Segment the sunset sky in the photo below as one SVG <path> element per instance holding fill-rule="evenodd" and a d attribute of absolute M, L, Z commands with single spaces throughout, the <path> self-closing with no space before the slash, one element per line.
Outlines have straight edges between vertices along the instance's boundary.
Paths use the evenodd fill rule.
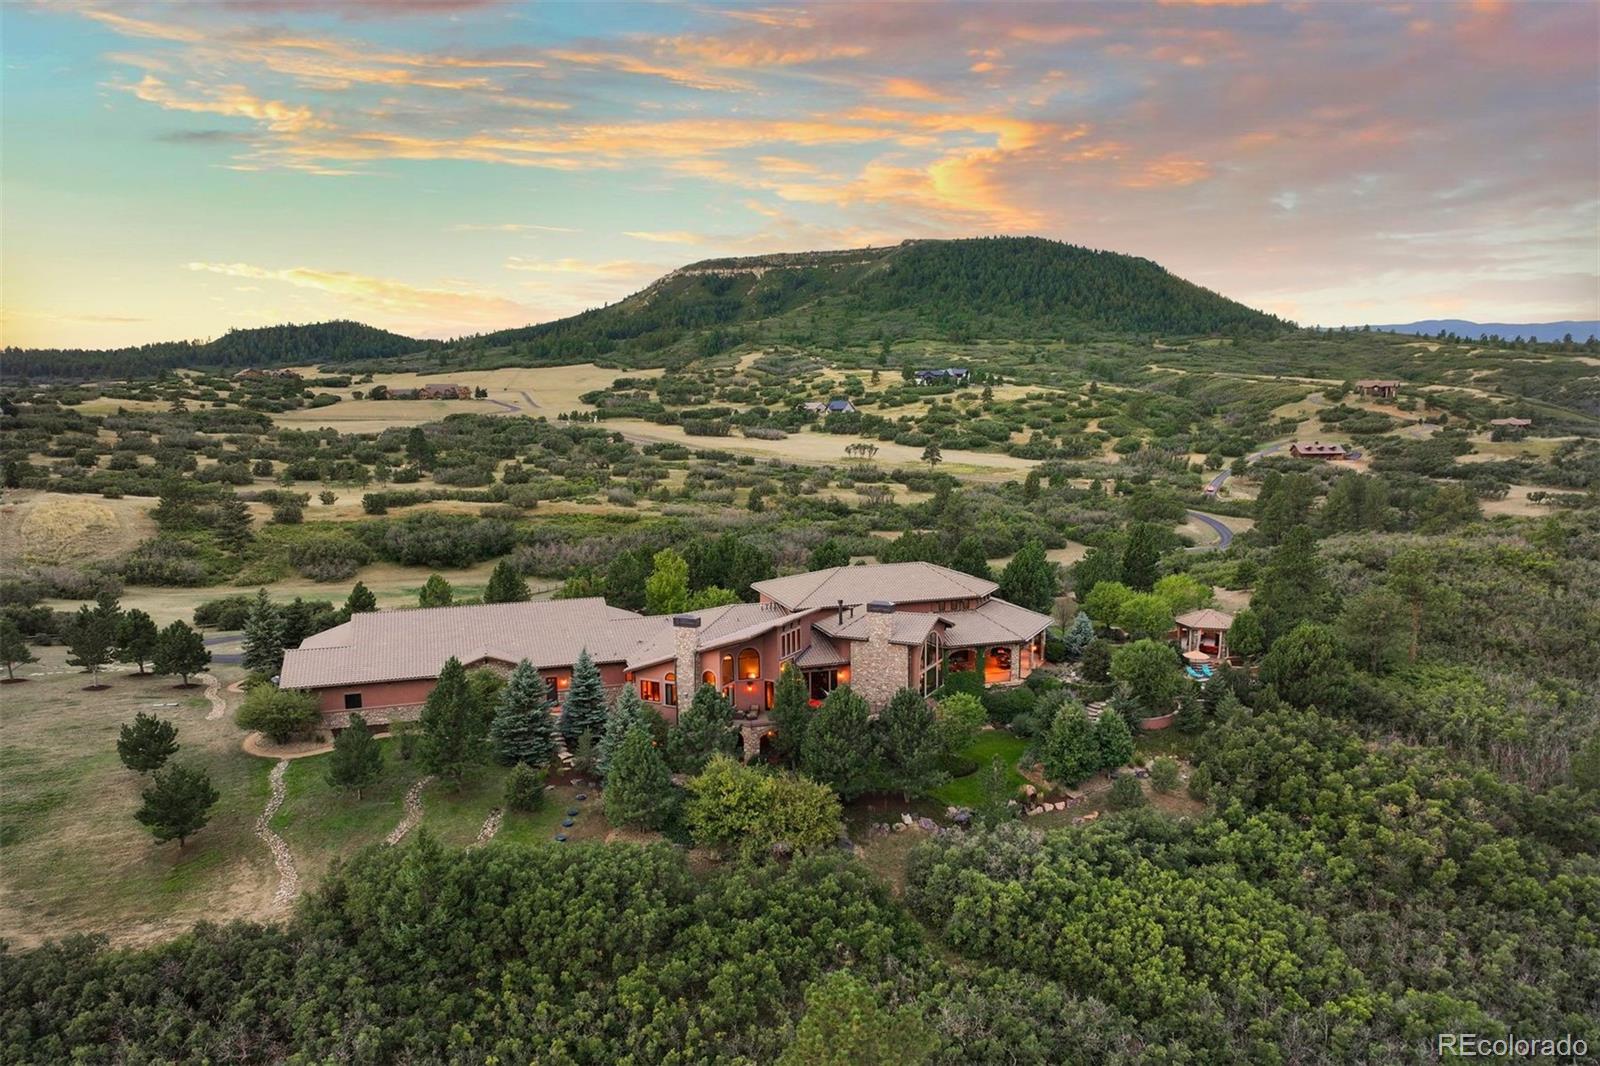
<path fill-rule="evenodd" d="M 1596 85 L 1600 6 L 1593 3 L 820 4 L 775 6 L 493 3 L 479 0 L 234 0 L 230 3 L 0 2 L 4 64 L 0 212 L 5 344 L 96 347 L 218 335 L 229 327 L 346 317 L 420 336 L 450 336 L 554 318 L 619 298 L 679 264 L 708 256 L 891 243 L 908 237 L 1035 234 L 1148 257 L 1195 282 L 1308 325 L 1451 317 L 1511 322 L 1600 317 L 1600 124 Z"/>

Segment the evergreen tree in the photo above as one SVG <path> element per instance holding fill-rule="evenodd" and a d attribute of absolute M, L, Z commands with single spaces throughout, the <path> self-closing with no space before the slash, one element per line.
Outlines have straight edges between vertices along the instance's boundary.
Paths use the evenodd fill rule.
<path fill-rule="evenodd" d="M 1065 631 L 1063 641 L 1068 658 L 1076 660 L 1082 657 L 1086 649 L 1094 638 L 1094 629 L 1092 620 L 1089 615 L 1080 610 L 1075 616 L 1073 622 Z"/>
<path fill-rule="evenodd" d="M 154 656 L 159 637 L 159 630 L 149 615 L 142 610 L 134 609 L 123 614 L 116 633 L 116 656 L 120 662 L 136 664 L 140 675 L 146 674 L 145 666 Z"/>
<path fill-rule="evenodd" d="M 808 724 L 814 712 L 811 707 L 808 687 L 801 671 L 791 662 L 783 665 L 776 687 L 773 708 L 770 715 L 774 731 L 772 742 L 774 754 L 786 765 L 793 766 L 798 762 Z"/>
<path fill-rule="evenodd" d="M 283 621 L 280 611 L 270 601 L 267 591 L 263 588 L 258 590 L 243 631 L 243 664 L 246 670 L 274 676 L 281 671 L 284 650 L 283 643 Z"/>
<path fill-rule="evenodd" d="M 419 605 L 424 608 L 449 606 L 453 604 L 453 589 L 449 582 L 439 574 L 435 573 L 430 575 L 421 590 L 419 596 Z"/>
<path fill-rule="evenodd" d="M 656 552 L 653 558 L 653 569 L 645 583 L 645 614 L 662 615 L 680 613 L 687 609 L 689 590 L 689 565 L 681 554 L 669 548 Z"/>
<path fill-rule="evenodd" d="M 166 675 L 177 674 L 181 676 L 182 683 L 186 688 L 190 683 L 190 677 L 205 670 L 211 663 L 211 652 L 205 647 L 203 636 L 179 619 L 173 622 L 162 632 L 156 647 L 153 661 L 155 672 Z"/>
<path fill-rule="evenodd" d="M 1101 758 L 1099 747 L 1092 727 L 1081 705 L 1073 701 L 1061 707 L 1056 713 L 1049 732 L 1045 737 L 1041 759 L 1044 769 L 1051 780 L 1068 787 L 1076 786 L 1100 768 Z"/>
<path fill-rule="evenodd" d="M 777 1066 L 919 1066 L 932 1060 L 940 1042 L 921 1019 L 914 1006 L 908 1005 L 892 1012 L 880 1005 L 870 985 L 841 969 L 815 980 L 806 992 L 804 1011 L 793 1040 L 777 1061 Z"/>
<path fill-rule="evenodd" d="M 691 705 L 680 712 L 677 724 L 670 730 L 667 748 L 669 762 L 674 770 L 685 773 L 698 773 L 712 756 L 719 753 L 732 754 L 738 748 L 738 735 L 733 728 L 733 709 L 730 703 L 713 685 L 697 685 Z"/>
<path fill-rule="evenodd" d="M 596 772 L 603 782 L 606 778 L 617 750 L 630 730 L 643 723 L 643 705 L 636 686 L 628 683 L 619 693 L 606 720 L 604 734 L 597 749 L 596 760 Z"/>
<path fill-rule="evenodd" d="M 801 748 L 802 771 L 814 780 L 829 785 L 847 802 L 872 788 L 878 769 L 878 756 L 870 729 L 868 704 L 846 684 L 834 689 L 824 700 L 809 724 Z"/>
<path fill-rule="evenodd" d="M 489 727 L 491 746 L 498 761 L 505 765 L 526 764 L 535 769 L 543 769 L 555 758 L 556 730 L 546 683 L 528 659 L 523 659 L 513 671 L 508 682 L 499 694 L 494 715 Z"/>
<path fill-rule="evenodd" d="M 1052 610 L 1060 583 L 1057 566 L 1048 560 L 1042 545 L 1038 540 L 1029 540 L 1006 565 L 999 579 L 999 597 L 1037 612 L 1048 613 Z"/>
<path fill-rule="evenodd" d="M 1135 748 L 1132 733 L 1123 715 L 1112 708 L 1106 708 L 1095 725 L 1095 739 L 1099 754 L 1100 768 L 1111 769 L 1125 766 L 1132 760 Z"/>
<path fill-rule="evenodd" d="M 600 672 L 585 647 L 574 665 L 571 682 L 564 699 L 560 720 L 560 730 L 569 750 L 575 752 L 581 737 L 588 735 L 593 743 L 604 735 L 607 715 L 604 686 Z"/>
<path fill-rule="evenodd" d="M 1155 525 L 1145 522 L 1136 522 L 1130 528 L 1120 563 L 1120 580 L 1129 587 L 1137 591 L 1151 591 L 1159 574 L 1159 555 L 1160 531 Z"/>
<path fill-rule="evenodd" d="M 812 552 L 809 561 L 809 569 L 814 571 L 849 565 L 850 558 L 848 553 L 837 539 L 830 537 L 821 542 Z"/>
<path fill-rule="evenodd" d="M 150 786 L 141 792 L 142 805 L 133 817 L 148 828 L 158 843 L 178 839 L 181 851 L 188 837 L 208 824 L 210 809 L 220 797 L 204 770 L 178 763 L 156 773 Z"/>
<path fill-rule="evenodd" d="M 1323 571 L 1313 534 L 1307 526 L 1299 525 L 1290 530 L 1272 554 L 1263 571 L 1251 600 L 1251 609 L 1260 616 L 1269 644 L 1304 621 L 1323 622 L 1332 617 L 1335 607 L 1333 590 Z"/>
<path fill-rule="evenodd" d="M 1228 649 L 1231 654 L 1240 656 L 1246 659 L 1254 659 L 1266 651 L 1266 636 L 1259 614 L 1248 608 L 1236 615 L 1226 635 Z"/>
<path fill-rule="evenodd" d="M 519 762 L 512 769 L 506 779 L 504 787 L 504 805 L 509 811 L 526 812 L 537 810 L 544 802 L 545 773 L 532 769 L 528 764 Z"/>
<path fill-rule="evenodd" d="M 1015 810 L 1011 805 L 1017 790 L 1010 780 L 1005 760 L 1000 756 L 994 756 L 983 768 L 980 780 L 980 797 L 978 805 L 973 812 L 982 824 L 991 828 L 1014 817 Z"/>
<path fill-rule="evenodd" d="M 671 775 L 647 728 L 640 725 L 628 731 L 616 751 L 611 764 L 603 795 L 606 819 L 614 825 L 654 829 L 664 825 L 670 814 L 673 802 Z"/>
<path fill-rule="evenodd" d="M 234 552 L 240 552 L 251 540 L 251 515 L 247 503 L 237 495 L 231 493 L 223 497 L 212 509 L 211 525 L 215 539 L 223 547 Z"/>
<path fill-rule="evenodd" d="M 935 468 L 943 459 L 941 445 L 936 441 L 931 441 L 924 447 L 921 457 L 922 461 L 929 463 L 931 469 Z"/>
<path fill-rule="evenodd" d="M 949 563 L 951 569 L 985 580 L 994 580 L 980 539 L 975 535 L 969 534 L 958 543 Z"/>
<path fill-rule="evenodd" d="M 1074 595 L 1079 605 L 1083 605 L 1096 585 L 1105 582 L 1121 582 L 1121 556 L 1113 551 L 1102 548 L 1092 548 L 1072 568 Z"/>
<path fill-rule="evenodd" d="M 32 653 L 22 632 L 10 618 L 0 618 L 0 660 L 6 665 L 8 680 L 16 681 L 14 667 L 38 661 L 37 656 Z"/>
<path fill-rule="evenodd" d="M 1037 500 L 1040 493 L 1041 477 L 1039 470 L 1035 467 L 1026 475 L 1023 486 L 1023 498 L 1025 502 L 1031 503 Z"/>
<path fill-rule="evenodd" d="M 1274 686 L 1282 699 L 1298 707 L 1313 707 L 1325 711 L 1339 712 L 1348 704 L 1354 679 L 1351 666 L 1345 655 L 1339 635 L 1332 627 L 1309 622 L 1302 622 L 1274 643 L 1262 661 L 1259 674 L 1261 683 Z"/>
<path fill-rule="evenodd" d="M 473 698 L 464 667 L 453 655 L 441 669 L 437 683 L 425 702 L 422 712 L 420 753 L 423 765 L 429 772 L 450 778 L 459 786 L 468 773 L 483 762 L 485 744 L 482 715 Z"/>
<path fill-rule="evenodd" d="M 121 726 L 116 747 L 120 759 L 127 768 L 141 774 L 159 770 L 178 749 L 176 727 L 170 722 L 139 711 L 133 722 Z"/>
<path fill-rule="evenodd" d="M 92 674 L 91 687 L 98 687 L 100 670 L 111 661 L 115 645 L 117 618 L 102 610 L 81 606 L 78 612 L 63 628 L 63 635 L 69 651 L 68 665 L 79 666 Z"/>
<path fill-rule="evenodd" d="M 882 755 L 882 782 L 884 786 L 900 792 L 908 802 L 913 796 L 925 795 L 947 779 L 940 766 L 942 750 L 935 714 L 924 697 L 910 688 L 900 688 L 876 721 Z"/>
<path fill-rule="evenodd" d="M 501 560 L 495 567 L 485 588 L 482 599 L 484 604 L 490 604 L 528 601 L 532 595 L 525 580 L 510 560 Z"/>
<path fill-rule="evenodd" d="M 377 610 L 377 604 L 376 597 L 363 582 L 358 581 L 353 588 L 345 603 L 343 611 L 346 618 L 358 613 L 369 613 Z"/>
<path fill-rule="evenodd" d="M 329 784 L 338 791 L 353 791 L 358 801 L 361 797 L 362 791 L 378 779 L 383 769 L 382 751 L 361 714 L 352 712 L 348 726 L 335 737 L 326 776 Z"/>

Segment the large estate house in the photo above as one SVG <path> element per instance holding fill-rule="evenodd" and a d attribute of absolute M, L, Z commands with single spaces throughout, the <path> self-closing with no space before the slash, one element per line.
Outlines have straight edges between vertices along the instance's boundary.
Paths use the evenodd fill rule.
<path fill-rule="evenodd" d="M 314 693 L 330 730 L 342 730 L 354 710 L 376 725 L 416 719 L 446 660 L 454 656 L 466 666 L 508 671 L 525 658 L 539 670 L 556 699 L 568 688 L 578 656 L 586 650 L 611 692 L 630 684 L 671 722 L 700 685 L 714 685 L 727 696 L 743 723 L 747 746 L 759 747 L 781 669 L 791 663 L 802 672 L 814 702 L 846 682 L 876 708 L 904 686 L 928 693 L 942 684 L 942 671 L 982 669 L 987 684 L 1019 684 L 1044 658 L 1044 635 L 1051 618 L 995 597 L 996 583 L 925 562 L 829 568 L 755 583 L 759 601 L 662 616 L 643 616 L 595 598 L 370 612 L 308 638 L 285 655 L 280 686 Z"/>

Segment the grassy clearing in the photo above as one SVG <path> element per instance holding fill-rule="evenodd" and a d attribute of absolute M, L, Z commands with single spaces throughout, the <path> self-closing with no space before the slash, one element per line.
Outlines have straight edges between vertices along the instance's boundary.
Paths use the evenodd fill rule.
<path fill-rule="evenodd" d="M 611 834 L 611 828 L 604 817 L 599 793 L 592 788 L 579 789 L 569 785 L 558 785 L 545 793 L 545 802 L 538 810 L 526 813 L 507 812 L 500 831 L 495 839 L 495 843 L 529 844 L 550 842 L 557 833 L 564 834 L 572 841 L 602 841 Z M 561 823 L 572 809 L 579 810 L 572 827 L 562 827 Z M 576 796 L 581 793 L 587 797 L 585 801 L 577 801 Z"/>
<path fill-rule="evenodd" d="M 0 775 L 0 937 L 21 948 L 75 932 L 108 932 L 116 943 L 143 943 L 166 938 L 202 919 L 244 916 L 266 909 L 276 882 L 270 856 L 253 833 L 254 820 L 267 799 L 270 762 L 245 755 L 238 747 L 240 733 L 227 718 L 208 722 L 201 689 L 174 690 L 169 679 L 134 680 L 124 673 L 109 674 L 109 690 L 83 693 L 84 674 L 65 668 L 62 649 L 39 649 L 42 662 L 23 672 L 35 675 L 27 684 L 7 686 L 0 701 Z M 145 780 L 122 767 L 114 749 L 118 728 L 142 709 L 173 720 L 179 726 L 180 758 L 204 767 L 221 796 L 208 824 L 180 850 L 176 843 L 158 845 L 133 818 Z"/>
<path fill-rule="evenodd" d="M 402 818 L 404 793 L 423 772 L 417 762 L 398 759 L 398 745 L 387 737 L 379 741 L 385 760 L 384 773 L 374 785 L 364 790 L 359 800 L 334 789 L 325 780 L 330 756 L 324 755 L 293 760 L 285 774 L 286 798 L 271 826 L 285 840 L 296 860 L 304 885 L 314 886 L 338 858 L 348 856 L 369 845 L 381 842 Z"/>
<path fill-rule="evenodd" d="M 32 490 L 7 490 L 5 503 L 0 506 L 0 557 L 12 562 L 36 564 L 65 564 L 98 561 L 113 558 L 154 533 L 155 523 L 147 514 L 157 501 L 139 496 L 116 499 Z"/>
<path fill-rule="evenodd" d="M 978 770 L 963 777 L 953 779 L 934 791 L 933 797 L 946 805 L 974 807 L 982 801 L 982 783 L 984 769 L 997 757 L 1002 759 L 1006 767 L 1006 781 L 1013 791 L 1021 788 L 1025 780 L 1017 769 L 1017 764 L 1027 746 L 1024 739 L 1002 730 L 984 731 L 961 755 L 977 762 Z"/>

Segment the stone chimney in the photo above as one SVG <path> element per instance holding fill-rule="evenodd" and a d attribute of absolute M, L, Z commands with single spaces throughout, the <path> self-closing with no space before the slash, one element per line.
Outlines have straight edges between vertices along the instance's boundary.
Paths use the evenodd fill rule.
<path fill-rule="evenodd" d="M 867 638 L 864 642 L 854 642 L 852 647 L 851 686 L 875 709 L 881 709 L 899 688 L 906 684 L 907 674 L 906 649 L 892 644 L 890 640 L 894 624 L 895 604 L 885 601 L 873 601 L 866 604 Z"/>
<path fill-rule="evenodd" d="M 699 681 L 698 630 L 702 621 L 694 615 L 677 615 L 672 618 L 675 646 L 678 708 L 687 707 L 692 700 Z"/>

